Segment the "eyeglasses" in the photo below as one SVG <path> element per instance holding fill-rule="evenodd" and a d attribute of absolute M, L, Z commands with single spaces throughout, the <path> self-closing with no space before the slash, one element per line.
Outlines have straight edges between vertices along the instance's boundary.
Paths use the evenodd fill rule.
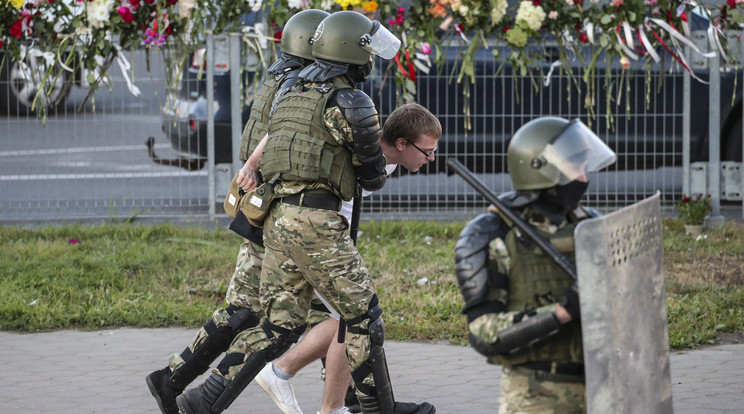
<path fill-rule="evenodd" d="M 428 158 L 434 155 L 434 153 L 438 148 L 438 146 L 429 152 L 424 151 L 424 150 L 419 147 L 414 143 L 408 139 L 406 138 L 404 138 L 404 139 L 424 155 L 425 155 L 426 158 Z"/>

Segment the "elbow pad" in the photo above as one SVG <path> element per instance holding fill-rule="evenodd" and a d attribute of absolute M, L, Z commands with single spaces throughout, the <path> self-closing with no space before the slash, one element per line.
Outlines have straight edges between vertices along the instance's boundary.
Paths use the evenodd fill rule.
<path fill-rule="evenodd" d="M 508 289 L 508 280 L 505 275 L 500 274 L 492 275 L 488 268 L 489 246 L 490 241 L 506 233 L 507 229 L 503 221 L 498 215 L 490 213 L 484 213 L 469 222 L 461 232 L 455 247 L 455 273 L 465 304 L 462 313 L 467 313 L 473 308 L 488 301 L 489 290 L 491 287 L 504 289 Z"/>
<path fill-rule="evenodd" d="M 356 168 L 359 185 L 365 190 L 370 191 L 376 191 L 382 188 L 386 181 L 387 175 L 385 169 L 385 158 L 381 156 L 375 164 L 364 164 Z M 382 153 L 381 148 L 379 153 Z"/>
<path fill-rule="evenodd" d="M 361 164 L 376 164 L 382 156 L 382 152 L 380 146 L 380 125 L 377 111 L 372 100 L 361 90 L 346 88 L 338 91 L 334 96 L 335 102 L 339 109 L 351 128 L 353 140 L 353 150 Z"/>
<path fill-rule="evenodd" d="M 557 317 L 551 312 L 541 312 L 519 322 L 499 332 L 497 341 L 493 343 L 489 343 L 472 334 L 469 334 L 469 340 L 474 349 L 485 356 L 506 355 L 511 354 L 532 346 L 541 341 L 553 336 L 559 332 L 561 324 Z"/>

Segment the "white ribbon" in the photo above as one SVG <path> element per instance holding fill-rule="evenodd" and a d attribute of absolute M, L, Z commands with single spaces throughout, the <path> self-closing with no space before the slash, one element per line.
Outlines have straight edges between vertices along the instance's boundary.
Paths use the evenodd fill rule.
<path fill-rule="evenodd" d="M 698 77 L 690 67 L 690 64 L 686 60 L 684 55 L 684 51 L 680 45 L 676 38 L 671 38 L 672 42 L 676 49 L 677 55 L 683 64 L 688 68 L 688 72 L 693 78 L 702 83 L 706 85 L 710 83 Z"/>
<path fill-rule="evenodd" d="M 131 66 L 127 59 L 125 58 L 119 45 L 114 43 L 114 46 L 117 52 L 117 56 L 116 59 L 123 76 L 125 80 L 130 93 L 136 97 L 141 95 L 141 91 L 137 86 L 133 84 L 129 77 L 128 72 L 131 68 Z"/>
<path fill-rule="evenodd" d="M 648 53 L 653 59 L 656 63 L 660 61 L 660 57 L 656 52 L 653 46 L 646 35 L 643 25 L 639 25 L 638 30 L 641 40 L 642 44 Z"/>
<path fill-rule="evenodd" d="M 628 22 L 624 21 L 622 24 L 623 29 L 627 44 L 630 49 L 635 49 L 635 47 L 632 34 L 632 30 Z"/>
<path fill-rule="evenodd" d="M 719 37 L 719 33 L 721 32 L 719 28 L 713 25 L 709 25 L 707 31 L 709 43 L 711 48 L 715 49 L 716 47 L 719 51 L 721 56 L 728 65 L 729 60 L 720 41 Z"/>
<path fill-rule="evenodd" d="M 550 85 L 551 77 L 554 69 L 561 65 L 562 64 L 560 60 L 558 60 L 553 62 L 550 66 L 549 70 L 545 77 L 544 82 L 544 86 L 547 87 Z"/>
<path fill-rule="evenodd" d="M 429 74 L 430 70 L 431 63 L 427 55 L 424 55 L 423 53 L 415 52 L 415 58 L 412 63 L 421 71 L 426 74 Z"/>
<path fill-rule="evenodd" d="M 593 45 L 595 44 L 594 35 L 594 27 L 593 23 L 589 22 L 588 19 L 585 19 L 584 22 L 586 32 L 589 43 Z"/>
<path fill-rule="evenodd" d="M 656 24 L 669 33 L 672 37 L 677 39 L 684 44 L 689 47 L 694 51 L 704 57 L 708 58 L 712 58 L 716 56 L 715 52 L 709 52 L 705 53 L 701 52 L 693 42 L 665 22 L 659 19 L 655 18 L 646 18 Z"/>
<path fill-rule="evenodd" d="M 615 34 L 618 41 L 618 44 L 625 54 L 630 58 L 634 60 L 638 60 L 638 57 L 633 50 L 632 50 L 626 46 L 622 39 L 617 31 L 614 31 Z"/>

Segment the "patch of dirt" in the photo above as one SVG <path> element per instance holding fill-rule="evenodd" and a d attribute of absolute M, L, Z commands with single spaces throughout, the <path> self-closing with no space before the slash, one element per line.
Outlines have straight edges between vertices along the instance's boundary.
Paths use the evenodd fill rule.
<path fill-rule="evenodd" d="M 720 332 L 716 338 L 715 345 L 740 344 L 744 344 L 744 334 L 740 333 Z"/>

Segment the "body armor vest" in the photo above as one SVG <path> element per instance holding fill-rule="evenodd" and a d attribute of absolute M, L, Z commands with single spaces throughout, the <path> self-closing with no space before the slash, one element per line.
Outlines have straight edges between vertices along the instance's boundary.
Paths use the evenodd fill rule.
<path fill-rule="evenodd" d="M 510 288 L 508 298 L 507 310 L 520 312 L 534 309 L 557 302 L 564 296 L 566 290 L 572 286 L 574 280 L 561 269 L 550 256 L 546 255 L 536 244 L 526 239 L 516 227 L 511 227 L 505 238 L 505 244 L 512 263 L 508 275 Z M 529 362 L 546 361 L 561 363 L 583 363 L 583 350 L 580 323 L 570 323 L 563 326 L 558 334 L 546 341 L 510 355 L 500 355 L 489 358 L 489 362 L 506 366 L 517 365 Z M 537 228 L 537 232 L 573 263 L 575 262 L 573 233 L 578 221 L 573 221 L 553 234 Z"/>
<path fill-rule="evenodd" d="M 324 114 L 328 101 L 338 89 L 353 87 L 344 77 L 336 77 L 331 81 L 304 91 L 301 85 L 294 87 L 284 95 L 272 116 L 271 138 L 267 143 L 262 155 L 261 172 L 266 179 L 278 176 L 280 180 L 304 183 L 323 183 L 342 199 L 348 201 L 357 195 L 358 189 L 356 174 L 351 150 L 346 146 L 340 145 L 328 131 L 324 123 Z"/>
<path fill-rule="evenodd" d="M 250 112 L 249 120 L 247 121 L 243 131 L 240 151 L 239 156 L 241 161 L 245 162 L 261 140 L 268 131 L 268 126 L 271 108 L 275 96 L 290 71 L 288 71 L 268 77 L 259 90 L 254 99 Z"/>

